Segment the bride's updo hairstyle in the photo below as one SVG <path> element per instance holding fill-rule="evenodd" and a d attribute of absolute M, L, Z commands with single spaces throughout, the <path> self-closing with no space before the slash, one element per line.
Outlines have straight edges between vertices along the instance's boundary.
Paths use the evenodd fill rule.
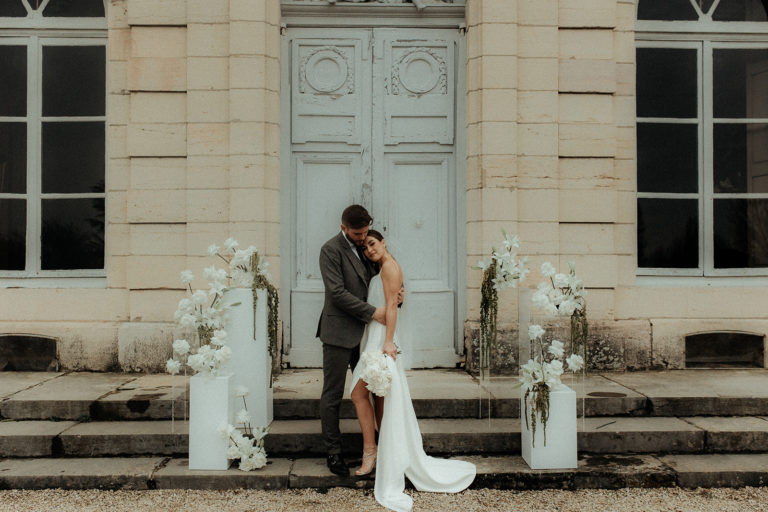
<path fill-rule="evenodd" d="M 374 237 L 376 239 L 380 242 L 384 240 L 384 238 L 382 234 L 378 231 L 374 229 L 369 229 L 367 235 L 368 236 Z"/>

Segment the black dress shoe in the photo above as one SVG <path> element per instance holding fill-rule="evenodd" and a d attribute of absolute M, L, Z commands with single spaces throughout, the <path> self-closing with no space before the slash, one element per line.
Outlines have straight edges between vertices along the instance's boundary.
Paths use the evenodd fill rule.
<path fill-rule="evenodd" d="M 327 465 L 331 472 L 337 475 L 342 476 L 349 476 L 349 469 L 347 465 L 343 459 L 340 454 L 331 454 L 327 456 Z"/>

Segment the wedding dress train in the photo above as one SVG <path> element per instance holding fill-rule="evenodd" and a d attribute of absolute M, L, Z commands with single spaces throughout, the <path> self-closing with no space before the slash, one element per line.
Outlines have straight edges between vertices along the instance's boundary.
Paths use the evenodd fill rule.
<path fill-rule="evenodd" d="M 422 439 L 402 364 L 402 357 L 398 355 L 397 362 L 386 356 L 387 364 L 392 374 L 392 381 L 389 393 L 385 398 L 383 416 L 379 434 L 378 453 L 374 494 L 379 504 L 398 512 L 409 512 L 413 504 L 412 499 L 404 493 L 406 475 L 418 491 L 453 493 L 466 489 L 474 480 L 476 473 L 475 465 L 466 461 L 441 459 L 428 456 L 423 449 Z M 385 340 L 386 326 L 372 320 L 367 326 L 361 342 L 361 352 L 381 352 Z M 369 303 L 377 307 L 385 306 L 384 294 L 381 279 L 377 274 L 371 281 L 369 287 Z M 351 389 L 355 387 L 362 370 L 359 363 L 354 370 Z M 395 336 L 396 345 L 401 346 L 398 340 L 401 325 L 399 321 Z"/>

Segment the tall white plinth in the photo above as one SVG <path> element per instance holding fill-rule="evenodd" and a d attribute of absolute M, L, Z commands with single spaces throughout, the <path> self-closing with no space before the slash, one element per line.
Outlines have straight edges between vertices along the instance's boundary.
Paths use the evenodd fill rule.
<path fill-rule="evenodd" d="M 227 470 L 231 462 L 227 458 L 227 440 L 222 438 L 218 431 L 219 426 L 232 423 L 233 414 L 230 397 L 231 376 L 212 377 L 197 375 L 190 378 L 189 454 L 189 470 Z"/>
<path fill-rule="evenodd" d="M 267 290 L 257 290 L 257 307 L 254 313 L 252 289 L 236 288 L 228 291 L 224 296 L 225 303 L 232 304 L 241 303 L 230 310 L 225 328 L 228 334 L 228 343 L 232 351 L 232 357 L 227 365 L 227 370 L 233 374 L 233 389 L 240 384 L 248 388 L 247 405 L 254 426 L 268 426 L 273 420 L 273 390 L 271 386 L 271 357 L 268 350 L 267 319 L 268 305 Z M 235 410 L 242 408 L 242 399 L 238 397 L 234 403 Z"/>
<path fill-rule="evenodd" d="M 557 390 L 550 392 L 550 403 L 549 416 L 546 428 L 546 446 L 544 442 L 544 427 L 539 419 L 537 419 L 534 447 L 531 431 L 530 410 L 532 402 L 529 394 L 527 412 L 523 398 L 526 390 L 521 390 L 521 432 L 522 454 L 524 459 L 532 469 L 577 469 L 577 439 L 576 392 L 562 384 Z M 528 417 L 528 428 L 524 418 Z"/>

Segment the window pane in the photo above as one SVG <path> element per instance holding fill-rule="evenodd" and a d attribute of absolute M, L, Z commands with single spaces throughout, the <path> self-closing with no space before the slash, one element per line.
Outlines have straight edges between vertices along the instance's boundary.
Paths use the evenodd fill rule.
<path fill-rule="evenodd" d="M 27 17 L 27 12 L 22 4 L 22 0 L 4 0 L 0 2 L 0 17 Z"/>
<path fill-rule="evenodd" d="M 27 46 L 8 46 L 2 45 L 0 49 L 0 116 L 25 116 L 27 105 Z"/>
<path fill-rule="evenodd" d="M 719 118 L 768 118 L 768 49 L 752 50 L 729 50 L 713 49 L 713 56 L 714 75 L 713 80 L 713 99 L 714 117 Z"/>
<path fill-rule="evenodd" d="M 715 199 L 714 204 L 714 264 L 716 268 L 743 268 L 768 267 L 768 199 Z"/>
<path fill-rule="evenodd" d="M 638 203 L 638 266 L 649 268 L 698 268 L 698 201 L 694 199 L 653 199 L 639 198 Z"/>
<path fill-rule="evenodd" d="M 26 156 L 27 151 L 26 138 L 26 123 L 0 123 L 0 193 L 26 193 Z"/>
<path fill-rule="evenodd" d="M 0 270 L 25 270 L 26 225 L 26 200 L 0 199 Z"/>
<path fill-rule="evenodd" d="M 42 200 L 42 244 L 41 265 L 44 270 L 67 269 L 100 269 L 104 267 L 104 199 L 55 199 L 57 200 Z"/>
<path fill-rule="evenodd" d="M 696 49 L 638 48 L 636 52 L 637 62 L 637 113 L 638 117 L 697 118 L 697 53 Z"/>
<path fill-rule="evenodd" d="M 767 7 L 764 0 L 721 0 L 713 15 L 713 21 L 767 21 L 766 12 Z"/>
<path fill-rule="evenodd" d="M 768 124 L 715 124 L 713 128 L 714 142 L 714 192 L 719 193 L 768 193 Z"/>
<path fill-rule="evenodd" d="M 104 191 L 105 142 L 104 122 L 45 122 L 42 129 L 42 193 L 96 193 Z"/>
<path fill-rule="evenodd" d="M 694 124 L 637 123 L 637 150 L 638 192 L 694 193 L 698 191 L 698 163 L 697 136 L 698 126 Z"/>
<path fill-rule="evenodd" d="M 676 20 L 698 20 L 698 15 L 689 0 L 640 0 L 638 8 L 638 20 L 663 20 L 667 21 Z"/>
<path fill-rule="evenodd" d="M 715 0 L 695 0 L 696 2 L 699 6 L 703 13 L 708 13 L 714 3 Z"/>
<path fill-rule="evenodd" d="M 104 46 L 45 46 L 43 50 L 43 116 L 101 116 L 105 114 L 105 66 L 106 58 Z"/>
<path fill-rule="evenodd" d="M 105 15 L 102 0 L 51 0 L 42 14 L 47 17 L 104 17 Z"/>

